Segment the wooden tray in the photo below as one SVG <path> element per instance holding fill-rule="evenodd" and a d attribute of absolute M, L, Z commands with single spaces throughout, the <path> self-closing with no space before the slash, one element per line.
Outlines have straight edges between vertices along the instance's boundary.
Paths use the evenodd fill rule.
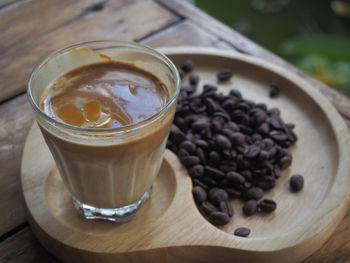
<path fill-rule="evenodd" d="M 192 59 L 196 65 L 194 72 L 199 73 L 201 80 L 200 86 L 204 83 L 216 84 L 215 72 L 225 67 L 231 67 L 235 73 L 232 81 L 219 86 L 225 92 L 233 87 L 238 88 L 246 98 L 278 107 L 282 110 L 283 119 L 296 124 L 296 132 L 299 137 L 297 144 L 291 148 L 294 158 L 292 166 L 282 174 L 275 188 L 266 194 L 278 201 L 278 209 L 270 215 L 245 218 L 241 211 L 242 204 L 238 201 L 233 201 L 235 216 L 228 225 L 218 228 L 206 221 L 198 211 L 192 197 L 191 188 L 191 180 L 175 155 L 167 151 L 160 173 L 154 186 L 154 194 L 139 210 L 134 220 L 123 224 L 117 224 L 109 222 L 84 220 L 74 209 L 69 194 L 64 187 L 53 160 L 37 126 L 33 126 L 28 136 L 23 155 L 21 176 L 23 193 L 30 223 L 34 232 L 45 247 L 60 259 L 66 262 L 238 262 L 298 262 L 310 255 L 322 245 L 335 229 L 342 218 L 349 204 L 350 172 L 350 141 L 347 127 L 332 105 L 312 87 L 296 75 L 268 62 L 233 52 L 209 48 L 197 48 L 181 47 L 162 50 L 178 65 L 186 58 Z M 291 173 L 302 173 L 305 178 L 305 188 L 296 194 L 289 193 L 288 180 Z M 270 82 L 278 83 L 282 88 L 281 94 L 278 98 L 270 99 L 268 94 Z M 233 236 L 234 229 L 241 226 L 249 227 L 252 231 L 248 238 Z"/>

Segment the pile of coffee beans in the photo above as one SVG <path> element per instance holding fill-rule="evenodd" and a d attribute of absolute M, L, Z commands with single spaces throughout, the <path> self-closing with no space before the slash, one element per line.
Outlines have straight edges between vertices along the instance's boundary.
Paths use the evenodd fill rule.
<path fill-rule="evenodd" d="M 292 164 L 292 155 L 287 149 L 298 140 L 293 130 L 295 124 L 283 122 L 278 108 L 269 108 L 267 104 L 254 102 L 244 98 L 238 89 L 231 89 L 228 94 L 220 93 L 215 85 L 205 84 L 201 93 L 196 93 L 199 77 L 196 73 L 189 77 L 188 83 L 183 83 L 180 92 L 176 113 L 169 137 L 167 147 L 175 153 L 187 169 L 193 183 L 193 197 L 200 210 L 209 221 L 216 225 L 226 225 L 235 213 L 227 200 L 237 198 L 244 202 L 242 210 L 247 217 L 257 213 L 270 213 L 276 209 L 276 202 L 271 199 L 263 199 L 263 194 L 273 188 L 282 171 Z M 224 69 L 216 74 L 217 82 L 219 83 L 229 80 L 233 75 L 230 69 Z M 187 59 L 179 69 L 182 76 L 194 69 L 194 63 Z M 298 178 L 291 181 L 291 189 L 299 189 L 301 184 Z M 236 230 L 237 235 L 246 236 L 251 232 L 244 228 Z"/>

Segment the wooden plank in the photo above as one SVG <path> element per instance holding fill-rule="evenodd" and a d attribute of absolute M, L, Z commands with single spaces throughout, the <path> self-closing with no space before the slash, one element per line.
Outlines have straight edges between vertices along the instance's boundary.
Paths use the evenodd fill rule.
<path fill-rule="evenodd" d="M 151 33 L 178 21 L 179 17 L 171 13 L 152 1 L 114 0 L 107 1 L 95 0 L 80 1 L 70 0 L 63 1 L 55 0 L 34 0 L 26 2 L 22 2 L 14 8 L 5 8 L 0 11 L 0 66 L 1 70 L 0 75 L 1 82 L 0 87 L 0 102 L 24 91 L 26 82 L 33 67 L 42 59 L 52 51 L 67 45 L 83 41 L 101 39 L 112 39 L 135 40 L 142 38 Z M 46 10 L 39 14 L 40 10 Z"/>
<path fill-rule="evenodd" d="M 141 43 L 157 48 L 157 47 L 172 46 L 194 45 L 197 46 L 215 46 L 221 48 L 233 50 L 232 46 L 222 41 L 216 36 L 207 32 L 201 28 L 200 28 L 190 21 L 186 20 L 178 23 L 170 28 L 161 31 L 146 38 L 141 41 Z"/>
<path fill-rule="evenodd" d="M 342 115 L 350 119 L 350 99 L 346 97 L 306 74 L 277 56 L 263 48 L 247 38 L 205 13 L 186 1 L 176 0 L 155 0 L 159 3 L 173 12 L 179 15 L 189 19 L 208 32 L 215 35 L 235 47 L 238 51 L 268 60 L 268 61 L 276 63 L 294 72 L 306 80 L 328 98 Z"/>
<path fill-rule="evenodd" d="M 28 130 L 34 120 L 34 116 L 27 101 L 26 95 L 22 95 L 5 103 L 0 106 L 0 183 L 0 210 L 2 211 L 0 219 L 0 235 L 10 230 L 25 221 L 25 217 L 21 191 L 19 178 L 22 152 L 26 136 L 27 136 Z"/>
<path fill-rule="evenodd" d="M 27 225 L 27 227 L 0 243 L 0 262 L 12 263 L 23 262 L 29 263 L 32 262 L 39 263 L 43 262 L 47 263 L 50 262 L 55 263 L 60 261 L 55 258 L 44 249 L 35 237 Z"/>

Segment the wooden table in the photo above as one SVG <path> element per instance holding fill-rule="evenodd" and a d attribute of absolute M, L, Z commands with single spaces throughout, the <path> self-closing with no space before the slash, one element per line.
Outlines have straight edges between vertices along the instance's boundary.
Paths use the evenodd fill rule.
<path fill-rule="evenodd" d="M 182 1 L 166 0 L 89 0 L 82 1 L 67 0 L 0 0 L 0 195 L 0 262 L 59 262 L 40 245 L 32 233 L 27 222 L 21 194 L 19 177 L 22 152 L 27 133 L 34 120 L 25 92 L 26 83 L 32 68 L 50 52 L 63 46 L 82 41 L 101 39 L 111 39 L 130 40 L 156 47 L 184 45 L 209 46 L 232 50 L 269 60 L 295 72 L 310 83 L 330 100 L 350 127 L 350 100 L 305 74 L 275 55 L 264 49 L 243 36 L 192 6 Z M 350 262 L 350 209 L 339 227 L 325 245 L 313 255 L 303 262 L 307 263 Z"/>

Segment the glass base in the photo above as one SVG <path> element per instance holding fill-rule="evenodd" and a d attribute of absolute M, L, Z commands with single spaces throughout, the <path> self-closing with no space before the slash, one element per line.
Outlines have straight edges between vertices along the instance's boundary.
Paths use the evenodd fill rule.
<path fill-rule="evenodd" d="M 125 222 L 131 220 L 135 215 L 140 205 L 144 203 L 152 194 L 152 186 L 138 201 L 132 204 L 123 207 L 108 209 L 110 208 L 98 208 L 85 204 L 81 202 L 77 199 L 73 197 L 73 201 L 74 205 L 83 216 L 87 219 L 99 219 L 106 220 L 114 222 Z"/>

